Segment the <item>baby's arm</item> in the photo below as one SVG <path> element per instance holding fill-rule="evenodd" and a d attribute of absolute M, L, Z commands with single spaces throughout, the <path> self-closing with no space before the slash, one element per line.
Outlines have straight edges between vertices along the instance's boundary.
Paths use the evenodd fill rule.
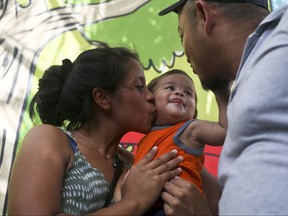
<path fill-rule="evenodd" d="M 191 123 L 186 129 L 180 137 L 181 140 L 187 145 L 193 148 L 200 148 L 207 144 L 214 146 L 219 146 L 223 145 L 225 139 L 227 128 L 227 116 L 226 112 L 230 93 L 230 84 L 227 88 L 215 91 L 214 92 L 216 100 L 219 110 L 218 122 L 214 122 L 202 120 L 197 120 Z"/>

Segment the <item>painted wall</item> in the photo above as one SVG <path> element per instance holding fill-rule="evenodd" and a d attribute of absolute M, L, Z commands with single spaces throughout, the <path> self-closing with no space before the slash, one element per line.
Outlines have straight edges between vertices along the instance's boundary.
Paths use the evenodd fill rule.
<path fill-rule="evenodd" d="M 202 90 L 199 80 L 193 73 L 186 61 L 178 35 L 176 14 L 161 17 L 157 15 L 160 10 L 176 0 L 48 0 L 0 0 L 0 214 L 5 215 L 6 211 L 7 191 L 8 181 L 12 165 L 22 140 L 27 131 L 33 126 L 28 116 L 27 109 L 29 102 L 37 87 L 37 82 L 46 68 L 53 64 L 61 64 L 62 59 L 69 58 L 73 61 L 81 51 L 95 47 L 95 40 L 107 41 L 111 46 L 122 45 L 129 45 L 139 52 L 148 82 L 155 77 L 171 68 L 180 68 L 188 72 L 194 80 L 199 98 L 198 108 L 199 118 L 210 120 L 217 120 L 217 107 L 212 93 Z M 217 173 L 217 165 L 221 147 L 207 147 L 205 151 L 206 157 L 205 165 L 215 176 Z M 121 144 L 132 152 L 136 151 L 138 142 L 142 135 L 134 133 L 129 133 L 122 139 Z M 272 9 L 277 8 L 287 0 L 274 0 L 272 4 Z"/>

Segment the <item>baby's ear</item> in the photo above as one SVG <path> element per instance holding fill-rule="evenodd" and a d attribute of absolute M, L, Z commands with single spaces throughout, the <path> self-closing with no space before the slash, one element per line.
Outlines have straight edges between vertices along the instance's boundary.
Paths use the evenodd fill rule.
<path fill-rule="evenodd" d="M 106 110 L 109 110 L 111 106 L 110 101 L 110 100 L 109 96 L 108 96 L 106 91 L 101 88 L 94 88 L 92 91 L 92 97 L 95 103 L 102 108 Z"/>

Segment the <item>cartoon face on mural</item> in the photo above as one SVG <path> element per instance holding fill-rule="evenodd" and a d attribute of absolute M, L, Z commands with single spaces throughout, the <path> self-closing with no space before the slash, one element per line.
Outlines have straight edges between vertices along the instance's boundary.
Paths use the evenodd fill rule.
<path fill-rule="evenodd" d="M 194 76 L 189 65 L 187 64 L 178 35 L 176 14 L 169 16 L 159 17 L 158 12 L 166 6 L 174 2 L 174 0 L 75 0 L 60 1 L 40 0 L 35 1 L 23 0 L 14 1 L 0 0 L 0 7 L 0 122 L 0 211 L 4 215 L 6 211 L 6 195 L 8 180 L 12 163 L 23 138 L 28 129 L 32 127 L 32 123 L 28 116 L 27 109 L 30 100 L 37 87 L 37 81 L 47 67 L 53 64 L 60 64 L 62 59 L 68 58 L 74 60 L 78 54 L 84 50 L 97 46 L 97 40 L 104 41 L 112 45 L 127 45 L 135 49 L 139 54 L 144 68 L 147 82 L 168 69 L 174 68 L 181 68 Z M 200 83 L 195 76 L 197 93 L 200 99 L 198 104 L 199 118 L 212 120 L 217 118 L 216 104 L 211 93 L 203 91 Z M 137 151 L 137 143 L 143 135 L 131 133 L 123 138 L 123 146 L 133 152 Z M 211 164 L 215 172 L 220 151 L 219 149 L 207 150 L 207 155 L 216 155 L 216 159 L 207 160 L 207 165 Z M 271 2 L 275 8 L 284 3 L 285 0 Z"/>

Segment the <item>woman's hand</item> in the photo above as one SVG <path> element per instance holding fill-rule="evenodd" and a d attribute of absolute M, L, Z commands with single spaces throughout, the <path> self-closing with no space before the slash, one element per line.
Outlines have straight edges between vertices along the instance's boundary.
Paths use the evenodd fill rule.
<path fill-rule="evenodd" d="M 127 176 L 122 187 L 122 199 L 132 199 L 138 203 L 139 208 L 137 213 L 142 214 L 150 208 L 156 201 L 160 196 L 165 182 L 168 181 L 181 173 L 181 169 L 176 167 L 183 161 L 183 157 L 176 157 L 178 151 L 174 150 L 169 152 L 154 160 L 152 160 L 157 152 L 157 147 L 153 147 L 153 149 L 140 161 L 136 165 L 132 166 Z"/>

